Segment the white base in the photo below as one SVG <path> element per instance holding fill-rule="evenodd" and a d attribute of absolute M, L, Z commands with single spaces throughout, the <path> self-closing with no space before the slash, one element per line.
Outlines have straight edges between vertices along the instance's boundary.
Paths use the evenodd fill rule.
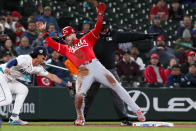
<path fill-rule="evenodd" d="M 147 122 L 137 122 L 132 124 L 133 127 L 172 127 L 175 125 L 173 123 L 165 122 L 150 121 L 149 121 Z"/>

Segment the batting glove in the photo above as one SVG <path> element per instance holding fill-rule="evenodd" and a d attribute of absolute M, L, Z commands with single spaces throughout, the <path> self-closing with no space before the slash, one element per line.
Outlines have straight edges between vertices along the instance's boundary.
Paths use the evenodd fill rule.
<path fill-rule="evenodd" d="M 48 32 L 46 32 L 42 34 L 44 39 L 48 37 L 49 36 Z"/>
<path fill-rule="evenodd" d="M 105 3 L 99 3 L 99 5 L 97 9 L 97 16 L 98 20 L 101 20 L 99 21 L 103 20 L 103 16 L 106 9 L 106 7 Z"/>

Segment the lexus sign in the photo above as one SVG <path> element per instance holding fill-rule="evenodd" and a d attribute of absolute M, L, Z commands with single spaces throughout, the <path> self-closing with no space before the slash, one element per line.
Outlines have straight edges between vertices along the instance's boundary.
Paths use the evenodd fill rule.
<path fill-rule="evenodd" d="M 170 113 L 174 112 L 178 113 L 179 112 L 184 113 L 182 112 L 187 113 L 190 111 L 196 111 L 196 101 L 192 99 L 195 99 L 191 97 L 185 97 L 181 95 L 183 97 L 179 97 L 179 94 L 175 94 L 171 93 L 172 94 L 162 95 L 161 92 L 161 90 L 159 90 L 160 92 L 158 93 L 149 92 L 138 90 L 131 90 L 127 92 L 129 93 L 129 94 L 133 100 L 141 109 L 144 115 L 148 113 L 148 112 L 152 113 L 152 112 L 156 113 L 161 112 Z M 132 118 L 136 118 L 137 117 L 132 111 L 131 107 L 128 107 L 127 105 L 128 115 L 128 116 Z M 182 95 L 186 95 L 186 92 L 185 94 Z"/>

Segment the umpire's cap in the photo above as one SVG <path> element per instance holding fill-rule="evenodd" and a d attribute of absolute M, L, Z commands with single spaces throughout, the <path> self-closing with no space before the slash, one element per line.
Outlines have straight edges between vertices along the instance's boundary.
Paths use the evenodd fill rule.
<path fill-rule="evenodd" d="M 47 56 L 47 51 L 44 47 L 38 46 L 37 48 L 36 46 L 30 54 L 32 57 L 32 58 L 36 58 L 38 55 L 42 55 Z"/>
<path fill-rule="evenodd" d="M 110 25 L 108 20 L 103 20 L 102 27 L 103 29 L 108 28 L 109 28 L 109 24 Z"/>

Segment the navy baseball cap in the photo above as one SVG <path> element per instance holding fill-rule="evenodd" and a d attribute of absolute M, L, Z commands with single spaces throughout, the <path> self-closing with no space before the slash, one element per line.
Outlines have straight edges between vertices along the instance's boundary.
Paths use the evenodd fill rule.
<path fill-rule="evenodd" d="M 33 54 L 38 55 L 42 55 L 47 56 L 47 51 L 44 47 L 38 46 L 39 47 L 35 47 L 33 50 Z"/>

